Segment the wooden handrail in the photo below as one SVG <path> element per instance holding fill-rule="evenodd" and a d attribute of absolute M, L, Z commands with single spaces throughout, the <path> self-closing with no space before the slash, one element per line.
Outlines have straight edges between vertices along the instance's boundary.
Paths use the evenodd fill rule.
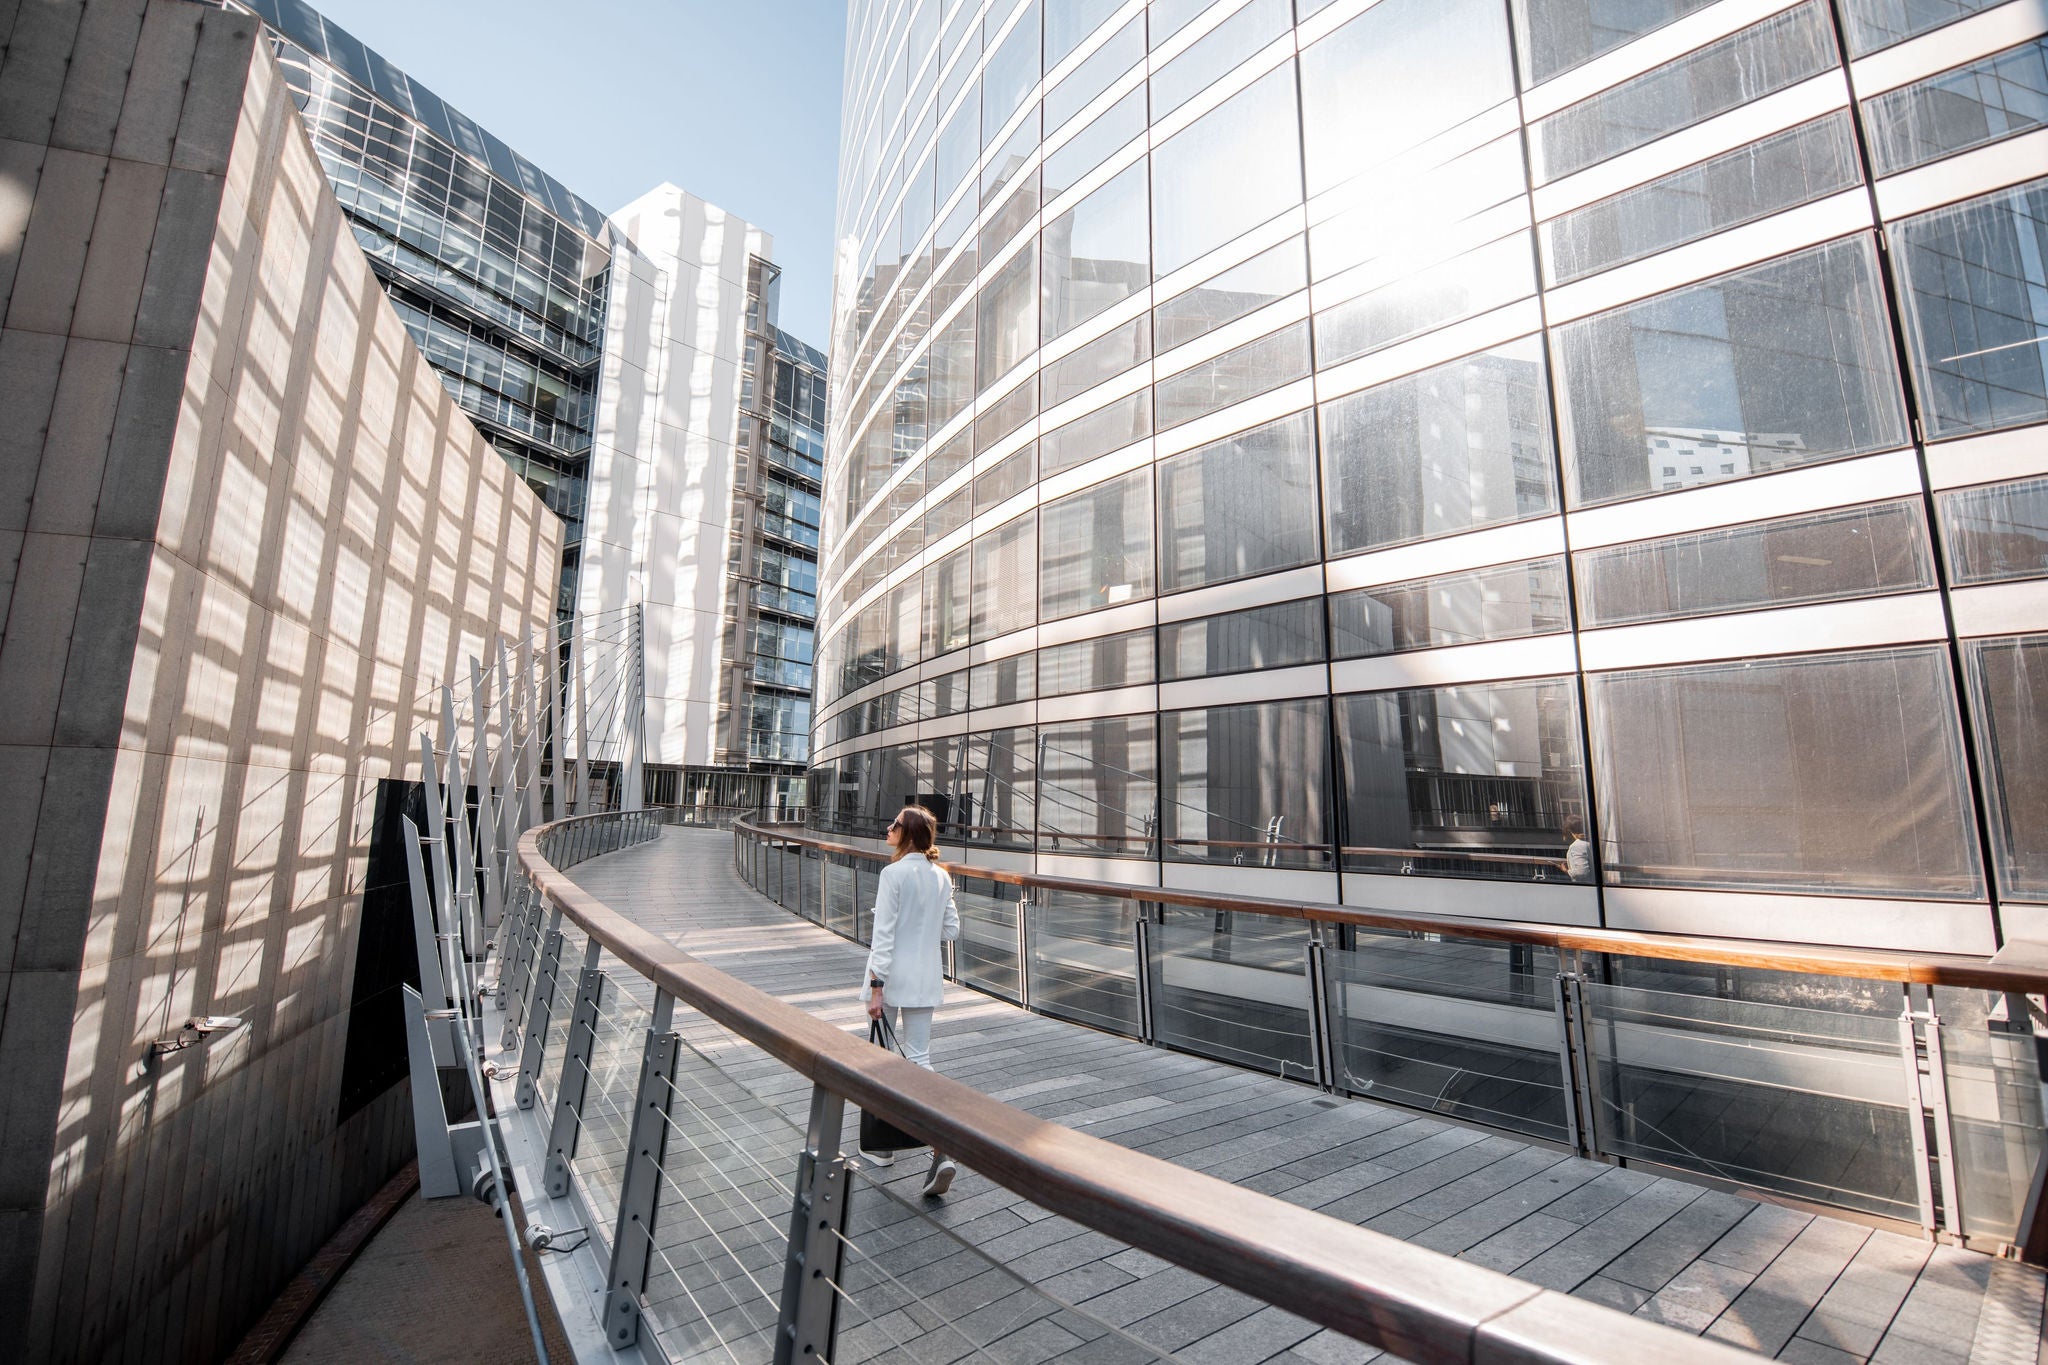
<path fill-rule="evenodd" d="M 1401 932 L 1417 932 L 1576 951 L 1769 970 L 2038 995 L 2048 994 L 2048 968 L 1994 965 L 1990 959 L 1959 954 L 1925 954 L 1893 950 L 1845 948 L 1592 928 L 1414 912 L 1380 911 L 1317 903 L 1058 877 L 947 862 L 953 875 L 1038 889 L 1117 898 L 1205 910 L 1221 910 Z M 734 824 L 741 833 L 880 863 L 887 855 L 848 844 L 819 838 L 790 826 L 762 826 L 743 820 Z"/>
<path fill-rule="evenodd" d="M 519 868 L 547 899 L 607 950 L 658 988 L 734 1032 L 811 1081 L 893 1122 L 1033 1203 L 1326 1327 L 1423 1365 L 1488 1362 L 1560 1365 L 1651 1359 L 1683 1365 L 1736 1365 L 1754 1356 L 1338 1220 L 1038 1118 L 882 1049 L 710 966 L 615 911 L 552 866 L 539 850 L 548 832 L 619 814 L 575 816 L 529 830 L 518 841 Z"/>

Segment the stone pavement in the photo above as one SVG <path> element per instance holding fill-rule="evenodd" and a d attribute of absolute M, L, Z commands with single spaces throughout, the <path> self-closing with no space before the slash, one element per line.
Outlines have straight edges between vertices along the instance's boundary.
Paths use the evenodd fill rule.
<path fill-rule="evenodd" d="M 281 1365 L 528 1365 L 536 1359 L 501 1224 L 488 1206 L 466 1197 L 424 1201 L 415 1194 L 363 1250 L 285 1350 Z M 573 1359 L 542 1293 L 542 1314 L 552 1362 Z M 537 1289 L 542 1283 L 528 1256 Z"/>
<path fill-rule="evenodd" d="M 1555 1151 L 1381 1103 L 1329 1097 L 1304 1086 L 1036 1015 L 963 988 L 949 987 L 932 1049 L 939 1069 L 1027 1111 L 1271 1195 L 1548 1286 L 1792 1362 L 2042 1365 L 2043 1274 L 2013 1263 Z M 838 1359 L 1143 1358 L 1145 1347 L 1202 1361 L 1366 1361 L 1375 1352 L 1046 1212 L 968 1171 L 941 1204 L 915 1200 L 924 1162 L 908 1154 L 892 1171 L 871 1172 L 884 1199 L 858 1192 Z M 810 1086 L 690 1010 L 677 1010 L 686 1050 L 669 1151 L 698 1157 L 657 1215 L 656 1297 L 674 1355 L 765 1360 L 794 1155 Z M 849 1029 L 864 1026 L 856 993 L 865 949 L 788 913 L 748 888 L 733 869 L 731 835 L 671 828 L 658 841 L 579 865 L 572 875 L 601 899 L 722 970 Z M 633 983 L 607 1000 L 599 1089 L 615 1098 L 595 1109 L 578 1170 L 603 1188 L 617 1168 L 616 1100 L 625 1100 L 645 1014 Z"/>

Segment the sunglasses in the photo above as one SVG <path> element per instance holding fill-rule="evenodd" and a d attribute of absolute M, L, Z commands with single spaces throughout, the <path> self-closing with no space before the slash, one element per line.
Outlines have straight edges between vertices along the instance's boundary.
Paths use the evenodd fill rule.
<path fill-rule="evenodd" d="M 895 832 L 900 831 L 903 827 L 901 821 L 894 821 L 887 827 L 889 832 Z"/>

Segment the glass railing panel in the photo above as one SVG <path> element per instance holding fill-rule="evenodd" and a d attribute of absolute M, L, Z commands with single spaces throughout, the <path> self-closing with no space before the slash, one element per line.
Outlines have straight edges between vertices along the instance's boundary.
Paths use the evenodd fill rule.
<path fill-rule="evenodd" d="M 1293 1078 L 1316 1079 L 1307 960 L 1308 930 L 1305 923 L 1240 912 L 1167 909 L 1164 921 L 1150 926 L 1148 970 L 1152 987 L 1153 1038 L 1166 1046 Z"/>
<path fill-rule="evenodd" d="M 800 846 L 784 845 L 779 849 L 780 869 L 778 876 L 776 900 L 783 908 L 794 912 L 798 911 L 801 904 L 801 886 L 802 850 Z"/>
<path fill-rule="evenodd" d="M 642 1060 L 651 1019 L 651 987 L 614 960 L 606 958 L 599 996 L 594 1038 L 573 1166 L 593 1215 L 599 1219 L 603 1238 L 610 1240 L 618 1213 L 632 1116 L 635 1106 Z"/>
<path fill-rule="evenodd" d="M 1554 1141 L 1569 1141 L 1568 1107 L 1555 1002 L 1557 967 L 1555 952 L 1541 947 L 1358 931 L 1352 948 L 1327 952 L 1333 1052 L 1339 1089 Z"/>
<path fill-rule="evenodd" d="M 674 1019 L 683 1040 L 662 1113 L 660 1163 L 652 1224 L 652 1251 L 643 1304 L 665 1358 L 674 1361 L 764 1362 L 773 1359 L 796 1173 L 805 1135 L 797 1123 L 748 1084 L 786 1079 L 779 1067 L 764 1069 L 760 1050 L 680 1005 Z"/>
<path fill-rule="evenodd" d="M 1058 891 L 1042 891 L 1034 894 L 1026 915 L 1032 1007 L 1131 1037 L 1138 1034 L 1137 958 L 1134 928 L 1138 913 L 1136 902 L 1119 898 Z"/>
<path fill-rule="evenodd" d="M 1973 1240 L 1991 1244 L 2019 1241 L 2018 1225 L 2042 1151 L 2044 1115 L 2036 1040 L 2022 1018 L 2026 1032 L 2007 1032 L 2008 1024 L 1941 1026 L 1940 1041 L 1954 1146 L 1962 1231 Z"/>
<path fill-rule="evenodd" d="M 1601 1152 L 1666 1164 L 1761 1188 L 1909 1221 L 1919 1217 L 1898 1021 L 1876 1015 L 1591 983 L 1583 986 Z"/>
<path fill-rule="evenodd" d="M 851 936 L 855 926 L 855 871 L 853 863 L 842 855 L 831 857 L 825 866 L 826 880 L 823 926 L 839 934 Z"/>
<path fill-rule="evenodd" d="M 789 908 L 806 919 L 815 922 L 820 919 L 821 889 L 820 868 L 816 851 L 800 845 L 797 849 L 797 896 Z"/>
<path fill-rule="evenodd" d="M 857 942 L 866 943 L 871 942 L 874 908 L 879 888 L 880 865 L 862 859 L 855 863 L 854 921 L 852 927 L 852 935 Z"/>
<path fill-rule="evenodd" d="M 960 917 L 960 931 L 955 947 L 955 974 L 960 981 L 1016 1003 L 1021 1001 L 1017 923 L 1019 888 L 1013 885 L 976 878 L 956 878 L 955 899 Z"/>

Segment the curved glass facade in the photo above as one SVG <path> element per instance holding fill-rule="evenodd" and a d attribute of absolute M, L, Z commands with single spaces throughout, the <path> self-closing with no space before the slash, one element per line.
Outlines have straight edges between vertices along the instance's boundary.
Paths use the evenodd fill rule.
<path fill-rule="evenodd" d="M 2043 476 L 2048 476 L 2048 188 L 2038 22 L 2023 6 L 1564 0 L 852 0 L 844 123 L 812 800 L 822 830 L 873 839 L 905 800 L 929 804 L 969 859 L 1107 879 L 1515 919 L 1968 952 L 2048 931 L 2048 799 L 2033 778 L 2048 747 L 2026 664 L 2048 644 Z"/>

